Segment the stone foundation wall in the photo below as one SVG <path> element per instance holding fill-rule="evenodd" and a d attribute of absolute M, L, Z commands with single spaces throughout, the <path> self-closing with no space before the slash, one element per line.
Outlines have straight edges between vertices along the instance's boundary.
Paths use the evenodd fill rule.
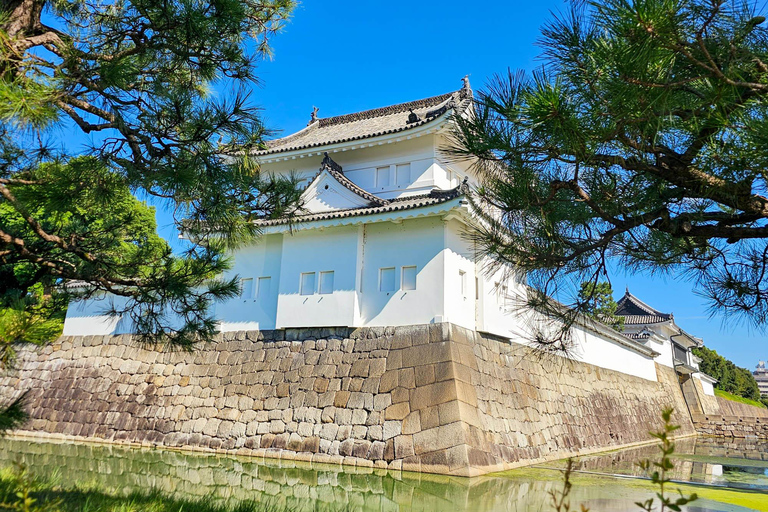
<path fill-rule="evenodd" d="M 455 336 L 456 343 L 466 343 L 468 356 L 461 361 L 469 368 L 461 373 L 477 398 L 468 404 L 477 407 L 467 412 L 468 433 L 478 459 L 478 463 L 498 470 L 513 466 L 518 460 L 539 461 L 649 440 L 649 431 L 661 429 L 661 411 L 671 406 L 676 412 L 672 420 L 681 426 L 680 436 L 696 434 L 674 370 L 656 365 L 658 383 L 587 364 L 556 357 L 542 361 L 529 349 L 521 345 L 504 343 L 474 332 L 462 331 L 466 338 Z"/>
<path fill-rule="evenodd" d="M 696 430 L 703 435 L 720 437 L 743 438 L 768 439 L 768 419 L 764 418 L 750 417 L 715 415 L 693 415 L 693 419 Z"/>
<path fill-rule="evenodd" d="M 21 350 L 16 371 L 0 378 L 0 398 L 8 401 L 26 390 L 31 420 L 25 428 L 28 434 L 94 439 L 115 442 L 227 451 L 267 457 L 471 476 L 531 462 L 648 441 L 648 431 L 659 427 L 661 409 L 671 406 L 680 411 L 675 420 L 682 425 L 681 435 L 695 433 L 673 370 L 657 366 L 658 383 L 585 364 L 556 358 L 544 363 L 520 345 L 506 343 L 448 324 L 394 328 L 322 329 L 227 333 L 218 342 L 200 346 L 191 353 L 141 347 L 126 336 L 64 337 L 41 351 Z"/>
<path fill-rule="evenodd" d="M 718 396 L 716 397 L 719 415 L 756 418 L 761 418 L 768 424 L 768 409 L 756 407 L 748 404 L 738 402 Z"/>

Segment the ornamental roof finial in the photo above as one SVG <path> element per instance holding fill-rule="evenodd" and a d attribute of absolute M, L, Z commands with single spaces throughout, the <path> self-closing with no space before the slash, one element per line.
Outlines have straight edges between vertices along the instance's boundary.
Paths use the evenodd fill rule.
<path fill-rule="evenodd" d="M 310 120 L 307 125 L 309 126 L 311 124 L 317 121 L 318 119 L 317 114 L 319 110 L 319 108 L 315 106 L 313 106 L 313 111 L 312 111 Z"/>
<path fill-rule="evenodd" d="M 469 75 L 465 75 L 462 79 L 463 85 L 459 93 L 459 97 L 462 99 L 473 98 L 473 92 L 470 85 L 469 79 Z"/>

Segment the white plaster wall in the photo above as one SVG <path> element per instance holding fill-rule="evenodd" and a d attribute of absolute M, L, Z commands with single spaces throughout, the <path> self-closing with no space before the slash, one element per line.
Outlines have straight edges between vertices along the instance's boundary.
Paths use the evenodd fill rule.
<path fill-rule="evenodd" d="M 604 368 L 615 370 L 649 380 L 657 381 L 656 368 L 652 357 L 642 355 L 604 337 L 600 336 L 581 328 L 574 328 L 574 335 L 575 347 L 573 357 L 578 360 Z"/>
<path fill-rule="evenodd" d="M 353 226 L 322 230 L 300 231 L 293 234 L 284 236 L 276 324 L 278 328 L 294 327 L 353 326 L 355 319 L 356 299 L 356 266 L 358 239 L 358 229 Z M 330 294 L 300 295 L 300 274 L 307 272 L 316 272 L 316 287 L 319 282 L 319 273 L 325 271 L 334 271 L 334 291 Z"/>
<path fill-rule="evenodd" d="M 701 378 L 701 375 L 698 373 L 694 374 L 694 378 L 698 378 L 700 382 L 705 395 L 711 396 L 715 396 L 714 388 L 712 383 L 707 380 Z"/>
<path fill-rule="evenodd" d="M 525 291 L 521 282 L 513 276 L 506 278 L 505 273 L 500 270 L 492 274 L 480 272 L 480 296 L 482 300 L 482 308 L 478 320 L 480 330 L 508 338 L 514 342 L 531 346 L 535 329 L 540 329 L 545 333 L 555 333 L 556 327 L 551 320 L 524 308 Z M 592 364 L 604 368 L 618 371 L 653 381 L 657 380 L 656 371 L 653 358 L 634 351 L 606 337 L 579 326 L 573 326 L 571 335 L 573 344 L 571 356 L 576 360 Z M 498 282 L 507 286 L 506 298 L 502 289 L 494 285 Z M 484 265 L 481 261 L 478 265 L 482 269 Z"/>
<path fill-rule="evenodd" d="M 504 269 L 497 269 L 491 273 L 489 260 L 481 259 L 475 263 L 475 273 L 478 277 L 478 302 L 476 320 L 477 330 L 505 337 L 511 337 L 515 335 L 518 320 L 514 319 L 512 312 L 520 308 L 523 295 L 523 289 Z M 506 285 L 506 295 L 504 289 Z"/>
<path fill-rule="evenodd" d="M 445 270 L 444 277 L 445 299 L 445 320 L 469 329 L 476 329 L 476 303 L 477 305 L 475 285 L 475 257 L 474 244 L 465 237 L 466 226 L 455 219 L 445 222 Z M 463 294 L 460 272 L 464 272 L 465 289 Z"/>
<path fill-rule="evenodd" d="M 670 330 L 663 325 L 652 325 L 648 328 L 656 333 L 658 338 L 647 341 L 644 345 L 659 353 L 654 360 L 660 364 L 672 368 L 674 367 L 673 354 L 671 342 L 669 338 Z M 624 332 L 628 334 L 642 331 L 645 326 L 641 325 L 627 325 Z"/>
<path fill-rule="evenodd" d="M 215 305 L 215 314 L 220 323 L 220 330 L 227 331 L 269 329 L 275 329 L 279 286 L 280 286 L 283 240 L 283 234 L 270 234 L 260 238 L 257 243 L 237 250 L 233 256 L 234 260 L 232 269 L 226 276 L 237 275 L 241 278 L 253 278 L 255 294 L 259 277 L 270 277 L 269 291 L 261 290 L 258 297 L 239 297 Z"/>
<path fill-rule="evenodd" d="M 101 335 L 130 333 L 132 329 L 132 323 L 129 318 L 123 318 L 119 316 L 110 316 L 105 313 L 114 305 L 117 310 L 126 304 L 126 298 L 101 293 L 87 300 L 71 301 L 68 307 L 63 328 L 63 335 Z"/>
<path fill-rule="evenodd" d="M 443 249 L 444 245 L 444 222 L 438 217 L 408 220 L 399 224 L 389 223 L 365 225 L 361 291 L 361 322 L 370 326 L 410 325 L 443 321 L 444 271 Z M 395 267 L 397 290 L 393 292 L 379 291 L 379 270 L 385 267 Z M 402 266 L 416 266 L 417 277 L 416 290 L 400 290 Z"/>

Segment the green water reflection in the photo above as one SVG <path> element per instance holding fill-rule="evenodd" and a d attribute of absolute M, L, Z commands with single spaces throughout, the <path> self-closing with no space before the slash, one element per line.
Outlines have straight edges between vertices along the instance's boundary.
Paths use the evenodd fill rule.
<path fill-rule="evenodd" d="M 721 439 L 700 437 L 677 440 L 676 453 L 673 458 L 675 463 L 671 478 L 678 481 L 700 483 L 738 489 L 750 489 L 768 491 L 768 440 L 742 439 L 727 441 Z M 648 475 L 635 463 L 639 460 L 657 458 L 658 450 L 653 444 L 645 446 L 575 458 L 575 470 L 594 473 L 637 476 L 641 477 Z M 564 460 L 539 466 L 550 468 L 561 468 L 565 467 Z"/>
<path fill-rule="evenodd" d="M 176 497 L 193 498 L 212 497 L 223 502 L 255 501 L 302 510 L 429 511 L 437 510 L 490 512 L 495 511 L 549 511 L 549 490 L 560 488 L 560 472 L 552 469 L 528 469 L 469 479 L 391 471 L 306 464 L 272 459 L 260 459 L 102 445 L 44 442 L 12 438 L 0 441 L 0 466 L 19 460 L 41 476 L 56 476 L 62 485 L 93 485 L 113 493 L 155 489 Z M 649 490 L 631 479 L 597 477 L 586 475 L 576 475 L 572 504 L 584 503 L 594 511 L 622 511 L 637 510 L 633 503 L 649 496 Z M 653 446 L 636 450 L 625 450 L 579 460 L 580 468 L 590 472 L 621 473 L 617 468 L 628 468 L 647 451 L 649 456 L 655 455 Z M 730 505 L 726 502 L 710 499 L 699 501 L 689 512 L 711 511 L 740 512 L 751 509 Z M 692 455 L 718 457 L 733 461 L 749 460 L 763 464 L 763 459 L 729 458 L 727 453 L 708 450 L 696 452 L 695 441 L 689 451 Z M 684 479 L 684 473 L 695 474 L 693 461 L 680 460 L 688 465 L 677 477 Z M 750 474 L 759 478 L 759 470 Z"/>

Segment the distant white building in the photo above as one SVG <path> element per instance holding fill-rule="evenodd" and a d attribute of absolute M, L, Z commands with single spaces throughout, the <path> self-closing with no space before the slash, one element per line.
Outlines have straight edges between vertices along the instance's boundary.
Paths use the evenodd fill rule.
<path fill-rule="evenodd" d="M 391 326 L 448 322 L 522 343 L 530 338 L 530 316 L 520 311 L 514 298 L 524 294 L 525 277 L 511 271 L 488 274 L 468 234 L 478 225 L 465 194 L 477 182 L 468 165 L 451 161 L 440 151 L 449 141 L 452 114 L 469 115 L 472 107 L 472 92 L 467 79 L 458 91 L 411 102 L 329 118 L 318 118 L 314 111 L 307 127 L 289 136 L 269 142 L 266 149 L 256 154 L 264 172 L 298 175 L 304 182 L 304 213 L 291 223 L 284 219 L 259 221 L 263 235 L 253 244 L 236 251 L 232 273 L 241 277 L 241 297 L 217 305 L 216 312 L 223 331 L 335 326 Z M 671 358 L 658 355 L 663 343 L 638 342 L 595 322 L 586 321 L 574 330 L 575 358 L 597 365 L 656 381 L 655 357 L 663 364 L 671 365 Z M 65 325 L 64 335 L 103 334 L 130 332 L 131 326 L 120 320 L 103 315 L 104 304 L 93 300 L 70 306 Z"/>
<path fill-rule="evenodd" d="M 760 394 L 763 396 L 768 397 L 768 369 L 766 369 L 765 362 L 760 360 L 753 374 L 754 377 L 757 382 Z"/>
<path fill-rule="evenodd" d="M 699 370 L 700 359 L 691 352 L 691 348 L 703 346 L 703 340 L 689 334 L 676 324 L 672 313 L 663 313 L 653 308 L 630 293 L 627 288 L 624 296 L 618 301 L 616 315 L 624 318 L 624 333 L 629 337 L 641 343 L 659 353 L 655 360 L 659 363 L 675 368 L 679 375 L 692 377 L 700 380 L 703 390 L 707 395 L 714 396 L 714 390 L 713 386 L 717 380 Z"/>

